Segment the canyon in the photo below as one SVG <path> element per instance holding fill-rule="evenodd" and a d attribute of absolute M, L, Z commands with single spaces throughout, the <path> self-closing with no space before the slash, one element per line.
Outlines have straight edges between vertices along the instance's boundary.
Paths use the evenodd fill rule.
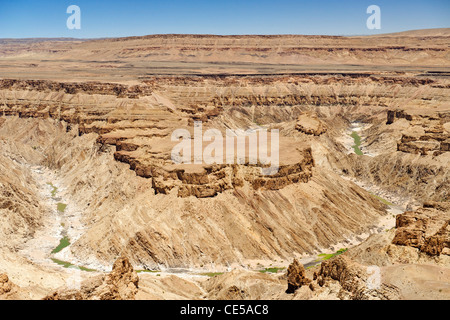
<path fill-rule="evenodd" d="M 0 39 L 0 299 L 448 299 L 450 295 L 450 98 L 449 29 L 434 29 L 365 37 L 163 35 L 91 40 Z M 171 153 L 179 141 L 172 138 L 173 131 L 184 128 L 193 137 L 196 123 L 201 123 L 203 132 L 214 128 L 225 137 L 227 132 L 279 132 L 279 168 L 275 174 L 263 174 L 263 164 L 253 162 L 244 147 L 244 161 L 229 163 L 174 163 Z M 360 140 L 360 154 L 355 154 L 353 132 Z M 203 140 L 202 154 L 208 151 L 208 142 Z M 375 273 L 380 283 L 371 285 Z"/>

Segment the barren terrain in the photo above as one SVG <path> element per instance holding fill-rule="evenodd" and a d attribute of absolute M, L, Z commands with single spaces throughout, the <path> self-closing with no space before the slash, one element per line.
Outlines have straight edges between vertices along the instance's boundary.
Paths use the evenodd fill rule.
<path fill-rule="evenodd" d="M 366 37 L 162 35 L 96 40 L 54 39 L 0 39 L 0 299 L 450 299 L 450 29 L 433 29 Z M 266 176 L 245 147 L 236 149 L 247 153 L 242 162 L 174 164 L 170 154 L 178 142 L 172 139 L 173 131 L 184 128 L 194 137 L 197 123 L 201 122 L 203 133 L 213 128 L 225 136 L 228 128 L 243 133 L 279 130 L 279 170 Z M 200 148 L 203 154 L 209 149 L 206 140 Z"/>

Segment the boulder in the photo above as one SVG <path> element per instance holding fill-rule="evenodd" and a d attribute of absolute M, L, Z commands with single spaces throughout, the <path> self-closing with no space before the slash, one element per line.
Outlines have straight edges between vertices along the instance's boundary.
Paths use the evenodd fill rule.
<path fill-rule="evenodd" d="M 12 284 L 7 275 L 5 274 L 0 274 L 0 295 L 2 295 L 11 292 L 12 288 Z"/>

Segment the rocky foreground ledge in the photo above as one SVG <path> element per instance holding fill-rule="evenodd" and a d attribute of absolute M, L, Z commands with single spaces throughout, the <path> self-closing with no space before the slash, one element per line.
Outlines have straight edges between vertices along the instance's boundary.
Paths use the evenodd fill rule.
<path fill-rule="evenodd" d="M 289 267 L 286 274 L 288 284 L 286 292 L 298 299 L 311 299 L 335 296 L 340 299 L 351 299 L 362 300 L 373 299 L 380 300 L 417 299 L 447 299 L 450 293 L 448 286 L 450 275 L 448 268 L 450 264 L 450 207 L 448 202 L 430 202 L 415 211 L 408 211 L 396 217 L 396 227 L 387 235 L 379 235 L 373 236 L 365 243 L 341 255 L 321 263 L 320 267 L 307 270 L 296 259 Z"/>
<path fill-rule="evenodd" d="M 103 274 L 85 280 L 78 284 L 79 288 L 70 288 L 64 287 L 57 290 L 53 293 L 45 297 L 44 300 L 130 300 L 134 299 L 138 289 L 139 277 L 129 261 L 127 257 L 119 257 L 116 261 L 113 266 L 111 273 L 105 275 Z"/>
<path fill-rule="evenodd" d="M 450 260 L 450 209 L 448 203 L 431 202 L 416 210 L 398 215 L 396 227 L 387 233 L 374 235 L 365 242 L 315 266 L 306 268 L 295 258 L 286 271 L 272 274 L 245 270 L 235 270 L 209 277 L 181 278 L 174 274 L 158 277 L 151 273 L 141 273 L 140 278 L 127 257 L 122 256 L 116 260 L 110 273 L 94 275 L 82 281 L 76 286 L 63 286 L 45 296 L 43 300 L 109 300 L 160 299 L 162 293 L 171 297 L 205 299 L 328 299 L 382 300 L 403 299 L 446 299 L 450 293 L 448 286 L 450 275 L 448 267 Z M 23 297 L 25 289 L 13 284 L 5 273 L 0 278 L 0 299 L 12 299 Z"/>

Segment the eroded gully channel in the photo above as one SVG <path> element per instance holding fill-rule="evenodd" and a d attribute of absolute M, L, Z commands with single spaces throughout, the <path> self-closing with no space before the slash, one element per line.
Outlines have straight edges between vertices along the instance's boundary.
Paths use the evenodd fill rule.
<path fill-rule="evenodd" d="M 34 238 L 27 241 L 20 253 L 34 262 L 48 266 L 58 266 L 86 271 L 97 271 L 86 267 L 81 264 L 68 262 L 70 258 L 70 250 L 63 250 L 79 238 L 83 233 L 84 227 L 81 221 L 81 213 L 65 194 L 65 189 L 57 173 L 43 166 L 29 166 L 30 171 L 38 187 L 40 197 L 46 212 L 43 219 L 44 227 L 36 231 Z"/>

